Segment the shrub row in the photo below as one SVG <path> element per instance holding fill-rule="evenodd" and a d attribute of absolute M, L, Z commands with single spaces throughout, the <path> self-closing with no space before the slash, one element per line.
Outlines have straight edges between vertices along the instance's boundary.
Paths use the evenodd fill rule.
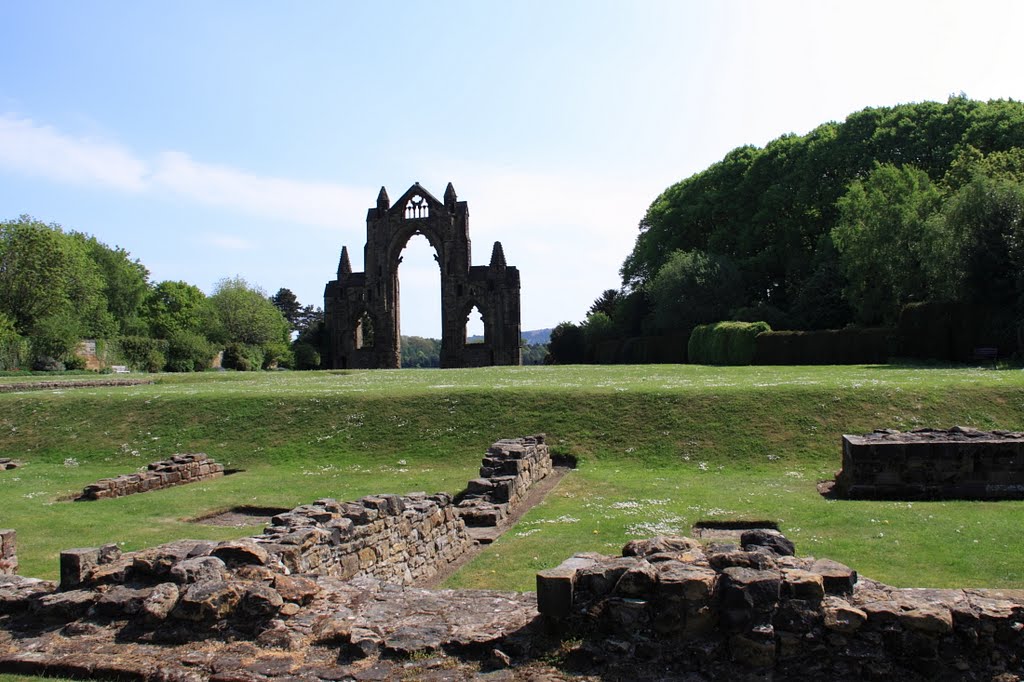
<path fill-rule="evenodd" d="M 839 364 L 874 364 L 885 363 L 892 354 L 894 330 L 889 328 L 847 328 L 838 330 L 796 331 L 771 331 L 759 334 L 756 339 L 756 349 L 752 363 L 762 365 Z"/>
<path fill-rule="evenodd" d="M 1018 351 L 1017 332 L 1017 322 L 1012 311 L 962 303 L 925 302 L 910 304 L 902 309 L 897 328 L 898 341 L 896 351 L 899 356 L 942 361 L 963 362 L 971 360 L 974 348 L 985 346 L 998 348 L 1001 356 L 1008 356 Z"/>
<path fill-rule="evenodd" d="M 696 364 L 729 365 L 748 365 L 753 362 L 756 349 L 756 339 L 758 334 L 772 330 L 766 322 L 742 322 L 728 321 L 696 326 L 693 330 L 688 341 L 687 352 L 690 362 Z"/>

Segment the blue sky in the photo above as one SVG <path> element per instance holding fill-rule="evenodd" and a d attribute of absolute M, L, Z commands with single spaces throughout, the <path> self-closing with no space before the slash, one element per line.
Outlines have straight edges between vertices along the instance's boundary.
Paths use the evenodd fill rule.
<path fill-rule="evenodd" d="M 801 133 L 865 107 L 945 98 L 962 92 L 975 99 L 1024 98 L 1018 31 L 1024 23 L 1024 3 L 1009 2 L 643 1 L 397 2 L 65 2 L 0 0 L 0 220 L 26 213 L 123 247 L 149 267 L 152 280 L 182 279 L 210 291 L 219 278 L 240 275 L 270 293 L 287 286 L 305 303 L 322 304 L 323 285 L 334 276 L 341 246 L 348 244 L 355 270 L 361 269 L 366 215 L 383 184 L 394 198 L 417 181 L 439 197 L 450 180 L 470 208 L 475 264 L 486 264 L 494 240 L 502 240 L 508 263 L 519 266 L 523 282 L 522 328 L 533 329 L 581 319 L 601 290 L 619 286 L 618 272 L 648 205 L 666 186 L 706 167 L 742 143 L 761 145 L 787 132 Z M 403 333 L 439 337 L 439 275 L 424 239 L 411 241 L 401 268 Z"/>

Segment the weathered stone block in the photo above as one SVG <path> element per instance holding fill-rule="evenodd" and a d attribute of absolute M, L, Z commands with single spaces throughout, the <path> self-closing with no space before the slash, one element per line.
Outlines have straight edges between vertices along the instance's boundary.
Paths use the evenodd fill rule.
<path fill-rule="evenodd" d="M 84 584 L 88 579 L 93 569 L 99 565 L 100 552 L 99 548 L 76 548 L 60 552 L 60 589 L 65 590 L 72 590 Z"/>

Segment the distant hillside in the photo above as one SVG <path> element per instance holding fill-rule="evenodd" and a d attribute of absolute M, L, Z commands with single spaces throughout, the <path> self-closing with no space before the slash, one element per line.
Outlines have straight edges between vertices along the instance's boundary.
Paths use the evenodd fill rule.
<path fill-rule="evenodd" d="M 547 328 L 545 329 L 526 331 L 521 332 L 521 337 L 528 343 L 532 345 L 546 344 L 550 341 L 551 328 Z"/>
<path fill-rule="evenodd" d="M 521 332 L 521 338 L 531 345 L 541 345 L 549 343 L 552 328 L 524 331 Z M 484 337 L 477 335 L 468 337 L 469 343 L 482 341 Z"/>

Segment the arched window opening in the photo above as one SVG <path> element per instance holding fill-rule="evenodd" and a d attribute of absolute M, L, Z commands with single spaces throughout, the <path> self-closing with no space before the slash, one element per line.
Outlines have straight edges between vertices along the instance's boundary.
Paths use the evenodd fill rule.
<path fill-rule="evenodd" d="M 355 333 L 355 347 L 358 349 L 369 349 L 374 347 L 374 327 L 372 318 L 367 312 L 363 312 L 356 326 Z"/>
<path fill-rule="evenodd" d="M 400 334 L 438 340 L 438 349 L 441 336 L 441 270 L 436 258 L 436 252 L 427 237 L 421 234 L 414 234 L 409 240 L 400 255 L 398 267 L 398 286 L 400 321 Z M 403 359 L 406 354 L 403 346 Z"/>
<path fill-rule="evenodd" d="M 406 203 L 405 214 L 405 219 L 416 219 L 429 217 L 429 205 L 424 197 L 419 195 L 415 195 Z"/>
<path fill-rule="evenodd" d="M 477 306 L 474 305 L 469 312 L 466 319 L 465 336 L 465 345 L 481 344 L 486 341 L 486 327 L 484 322 L 482 313 Z"/>

